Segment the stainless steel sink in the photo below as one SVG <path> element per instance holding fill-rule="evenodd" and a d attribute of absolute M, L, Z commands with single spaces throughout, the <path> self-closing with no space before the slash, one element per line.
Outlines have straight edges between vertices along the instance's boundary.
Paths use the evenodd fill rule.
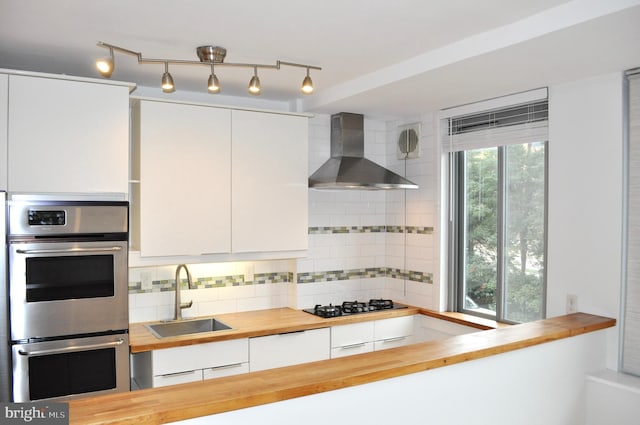
<path fill-rule="evenodd" d="M 166 322 L 156 324 L 146 325 L 147 329 L 158 338 L 161 338 L 200 333 L 207 332 L 213 332 L 232 329 L 231 327 L 220 321 L 212 318 L 205 319 L 185 320 Z"/>

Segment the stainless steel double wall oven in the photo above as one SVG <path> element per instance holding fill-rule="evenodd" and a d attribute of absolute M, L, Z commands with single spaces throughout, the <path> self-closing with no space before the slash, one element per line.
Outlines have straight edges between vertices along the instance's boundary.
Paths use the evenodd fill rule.
<path fill-rule="evenodd" d="M 124 202 L 9 200 L 8 205 L 8 278 L 11 351 L 13 368 L 12 379 L 12 395 L 15 402 L 55 399 L 59 400 L 129 390 L 128 327 L 128 204 Z"/>

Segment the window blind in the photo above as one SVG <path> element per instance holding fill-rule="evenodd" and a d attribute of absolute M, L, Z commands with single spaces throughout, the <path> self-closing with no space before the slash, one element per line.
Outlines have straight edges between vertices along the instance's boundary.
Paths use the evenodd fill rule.
<path fill-rule="evenodd" d="M 538 142 L 544 142 L 548 140 L 548 101 L 546 99 L 524 104 L 514 105 L 508 107 L 466 115 L 451 117 L 448 121 L 448 131 L 443 135 L 442 144 L 444 152 L 452 152 L 500 146 Z"/>
<path fill-rule="evenodd" d="M 640 68 L 626 73 L 626 81 L 628 89 L 627 167 L 626 220 L 625 294 L 623 317 L 621 370 L 640 376 Z"/>

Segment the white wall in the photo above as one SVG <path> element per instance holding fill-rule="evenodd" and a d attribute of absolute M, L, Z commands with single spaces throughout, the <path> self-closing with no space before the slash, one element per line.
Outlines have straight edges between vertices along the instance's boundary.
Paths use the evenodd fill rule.
<path fill-rule="evenodd" d="M 567 293 L 577 295 L 577 310 L 619 319 L 621 280 L 623 149 L 623 73 L 614 73 L 549 88 L 549 171 L 547 299 L 547 317 L 565 314 Z M 610 331 L 607 343 L 607 367 L 617 369 L 618 331 Z"/>
<path fill-rule="evenodd" d="M 431 274 L 433 283 L 426 283 L 408 279 L 388 279 L 389 297 L 395 300 L 438 311 L 440 289 L 437 268 L 439 258 L 437 240 L 440 229 L 436 225 L 437 209 L 435 203 L 437 183 L 440 179 L 439 171 L 436 167 L 436 143 L 435 114 L 430 112 L 414 118 L 387 122 L 386 163 L 387 168 L 407 178 L 418 185 L 419 189 L 409 190 L 395 190 L 386 192 L 386 223 L 391 226 L 402 226 L 408 229 L 431 228 L 432 232 L 422 233 L 411 231 L 404 233 L 388 233 L 386 243 L 386 262 L 388 267 Z M 397 153 L 398 128 L 408 124 L 419 123 L 419 158 L 399 159 Z"/>

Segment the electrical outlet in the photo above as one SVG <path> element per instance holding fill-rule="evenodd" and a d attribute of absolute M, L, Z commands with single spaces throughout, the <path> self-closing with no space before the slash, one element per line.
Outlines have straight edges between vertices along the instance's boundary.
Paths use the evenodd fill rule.
<path fill-rule="evenodd" d="M 141 284 L 141 289 L 145 291 L 153 289 L 152 288 L 152 272 L 150 271 L 140 272 Z"/>
<path fill-rule="evenodd" d="M 566 312 L 567 314 L 576 313 L 577 311 L 577 295 L 575 294 L 567 294 L 566 299 Z"/>

